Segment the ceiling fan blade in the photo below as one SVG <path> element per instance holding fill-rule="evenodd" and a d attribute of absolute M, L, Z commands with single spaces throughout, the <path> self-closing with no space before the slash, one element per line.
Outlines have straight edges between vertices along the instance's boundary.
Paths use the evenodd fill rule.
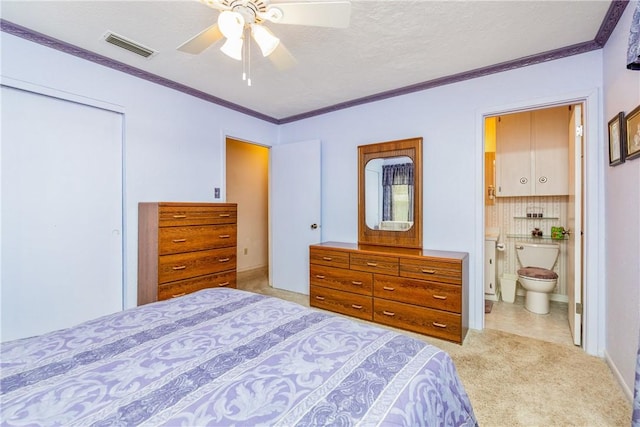
<path fill-rule="evenodd" d="M 281 17 L 274 12 L 272 22 L 280 24 L 305 25 L 326 27 L 345 28 L 349 26 L 351 1 L 323 1 L 321 2 L 298 2 L 276 3 L 271 4 L 267 9 L 266 13 L 267 15 L 274 9 L 279 9 L 282 13 Z"/>
<path fill-rule="evenodd" d="M 177 50 L 187 53 L 194 54 L 198 54 L 203 51 L 222 38 L 224 38 L 218 27 L 217 23 L 207 28 L 178 47 Z"/>
<path fill-rule="evenodd" d="M 278 70 L 283 71 L 291 68 L 295 66 L 297 62 L 295 58 L 284 45 L 281 41 L 278 46 L 268 57 L 271 62 Z"/>

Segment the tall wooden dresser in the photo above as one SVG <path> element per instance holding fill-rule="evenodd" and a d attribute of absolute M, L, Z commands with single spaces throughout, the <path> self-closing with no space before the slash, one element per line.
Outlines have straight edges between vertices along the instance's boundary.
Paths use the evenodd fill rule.
<path fill-rule="evenodd" d="M 462 344 L 468 329 L 468 253 L 375 246 L 336 242 L 327 242 L 310 246 L 310 305 L 316 307 L 403 329 L 428 335 Z"/>
<path fill-rule="evenodd" d="M 195 203 L 153 202 L 139 204 L 138 245 L 138 305 L 180 296 L 206 288 L 215 287 L 236 287 L 237 233 L 237 205 L 220 203 Z"/>

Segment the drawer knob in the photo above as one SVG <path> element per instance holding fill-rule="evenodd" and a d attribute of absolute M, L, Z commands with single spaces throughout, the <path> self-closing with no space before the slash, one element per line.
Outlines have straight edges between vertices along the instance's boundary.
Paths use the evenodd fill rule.
<path fill-rule="evenodd" d="M 325 299 L 325 297 L 320 296 L 316 296 L 315 299 L 322 301 L 326 300 Z"/>
<path fill-rule="evenodd" d="M 437 322 L 433 322 L 432 325 L 439 328 L 446 328 L 447 326 L 448 325 Z"/>
<path fill-rule="evenodd" d="M 391 311 L 384 310 L 383 313 L 384 315 L 392 317 L 396 315 L 395 314 L 394 312 L 389 312 Z"/>
<path fill-rule="evenodd" d="M 393 291 L 396 289 L 393 287 L 384 286 L 383 289 L 387 291 Z"/>
<path fill-rule="evenodd" d="M 326 277 L 323 275 L 316 275 L 316 278 L 320 279 L 324 279 Z"/>
<path fill-rule="evenodd" d="M 182 292 L 184 293 L 181 293 L 173 295 L 172 294 L 172 298 L 175 298 L 180 297 L 186 295 L 186 292 Z"/>
<path fill-rule="evenodd" d="M 352 281 L 351 283 L 354 285 L 358 286 L 362 286 L 363 282 L 361 281 Z"/>
<path fill-rule="evenodd" d="M 363 306 L 362 305 L 352 304 L 351 307 L 355 309 L 358 309 L 359 310 L 363 308 Z"/>
<path fill-rule="evenodd" d="M 436 272 L 436 270 L 428 269 L 421 269 L 422 273 L 429 274 L 435 274 Z"/>
<path fill-rule="evenodd" d="M 369 266 L 373 267 L 377 267 L 377 263 L 373 262 L 366 262 L 366 265 Z"/>
<path fill-rule="evenodd" d="M 180 266 L 175 266 L 171 268 L 174 270 L 181 270 L 186 269 L 186 265 L 182 265 Z"/>
<path fill-rule="evenodd" d="M 219 238 L 224 239 L 230 238 L 230 235 L 229 234 L 225 234 L 223 235 L 219 235 Z"/>
<path fill-rule="evenodd" d="M 224 287 L 229 285 L 231 283 L 227 281 L 227 282 L 220 283 L 218 286 L 220 287 Z"/>
<path fill-rule="evenodd" d="M 326 261 L 332 261 L 332 257 L 324 256 L 321 258 Z"/>
<path fill-rule="evenodd" d="M 173 239 L 172 242 L 175 243 L 181 243 L 186 242 L 186 239 L 182 238 L 184 239 Z"/>
<path fill-rule="evenodd" d="M 183 219 L 188 217 L 185 215 L 173 215 L 173 218 L 178 219 Z"/>
<path fill-rule="evenodd" d="M 230 217 L 230 214 L 226 213 L 223 213 L 219 214 L 219 217 L 226 218 L 226 217 Z"/>
<path fill-rule="evenodd" d="M 436 295 L 434 293 L 433 298 L 441 300 L 446 300 L 448 296 Z"/>
<path fill-rule="evenodd" d="M 230 261 L 230 258 L 226 257 L 228 258 L 221 258 L 217 260 L 222 263 Z"/>

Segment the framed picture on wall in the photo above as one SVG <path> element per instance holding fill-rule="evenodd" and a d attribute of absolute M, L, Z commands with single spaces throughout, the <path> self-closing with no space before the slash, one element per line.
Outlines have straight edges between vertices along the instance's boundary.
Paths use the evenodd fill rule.
<path fill-rule="evenodd" d="M 608 122 L 609 157 L 609 165 L 612 166 L 618 165 L 624 162 L 626 153 L 624 150 L 624 113 L 620 112 Z"/>
<path fill-rule="evenodd" d="M 626 116 L 625 122 L 626 136 L 626 141 L 625 145 L 626 153 L 626 159 L 631 159 L 640 157 L 640 106 L 638 106 Z"/>

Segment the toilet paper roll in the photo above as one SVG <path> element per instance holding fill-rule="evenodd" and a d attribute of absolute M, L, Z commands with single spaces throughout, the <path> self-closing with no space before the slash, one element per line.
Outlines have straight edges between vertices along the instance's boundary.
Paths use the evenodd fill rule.
<path fill-rule="evenodd" d="M 496 249 L 499 251 L 505 251 L 505 247 L 506 248 L 504 243 L 499 243 L 496 245 Z"/>

